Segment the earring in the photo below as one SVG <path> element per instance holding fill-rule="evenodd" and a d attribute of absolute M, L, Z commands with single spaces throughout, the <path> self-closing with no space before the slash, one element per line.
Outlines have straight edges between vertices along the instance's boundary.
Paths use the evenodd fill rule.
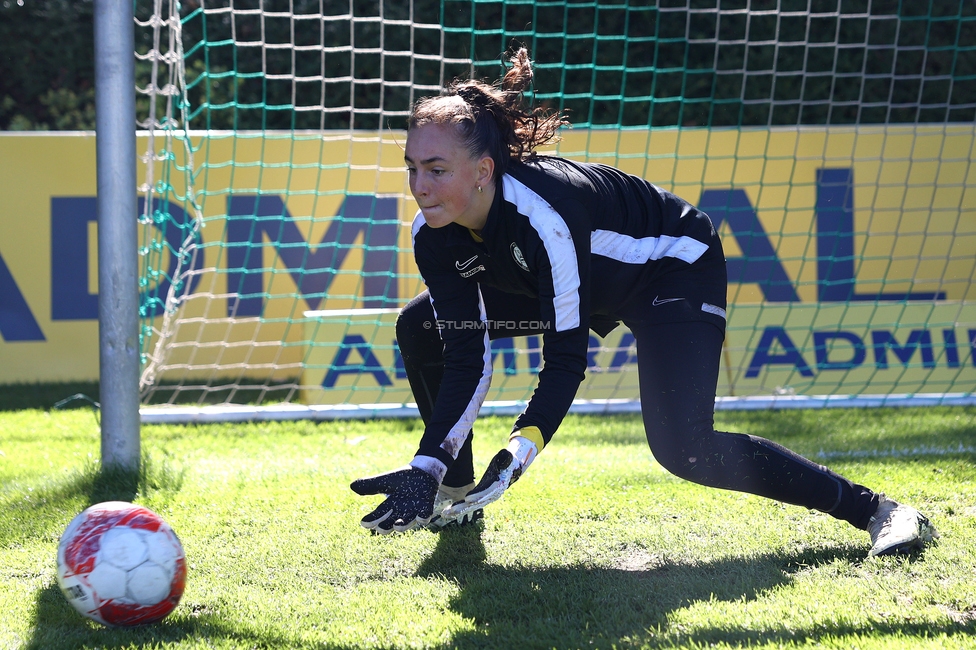
<path fill-rule="evenodd" d="M 483 189 L 482 186 L 478 185 L 477 188 L 477 189 L 479 193 L 483 193 Z"/>

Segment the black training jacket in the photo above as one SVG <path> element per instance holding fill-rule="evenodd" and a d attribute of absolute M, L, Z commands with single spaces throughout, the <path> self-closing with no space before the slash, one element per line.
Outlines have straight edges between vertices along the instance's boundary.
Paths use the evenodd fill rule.
<path fill-rule="evenodd" d="M 585 373 L 589 328 L 603 336 L 634 308 L 626 304 L 641 288 L 670 271 L 690 265 L 710 252 L 722 254 L 710 220 L 686 201 L 643 180 L 609 166 L 581 163 L 554 157 L 536 157 L 526 162 L 513 164 L 497 182 L 494 201 L 480 237 L 456 223 L 437 229 L 427 226 L 420 211 L 412 226 L 416 262 L 429 291 L 444 343 L 445 372 L 432 417 L 421 441 L 418 456 L 434 457 L 449 467 L 467 436 L 488 391 L 491 377 L 491 353 L 487 330 L 478 325 L 486 320 L 479 285 L 489 285 L 504 291 L 538 297 L 543 328 L 543 365 L 535 392 L 514 427 L 537 426 L 547 443 L 570 407 Z"/>

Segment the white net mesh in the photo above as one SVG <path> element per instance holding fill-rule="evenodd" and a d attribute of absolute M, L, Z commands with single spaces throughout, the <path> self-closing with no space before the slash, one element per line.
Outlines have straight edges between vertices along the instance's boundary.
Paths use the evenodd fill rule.
<path fill-rule="evenodd" d="M 395 310 L 420 291 L 407 226 L 416 208 L 406 188 L 402 160 L 403 125 L 412 103 L 457 77 L 498 78 L 504 52 L 519 42 L 528 46 L 537 65 L 531 101 L 569 111 L 575 126 L 558 146 L 558 154 L 617 165 L 703 206 L 723 232 L 730 269 L 730 322 L 719 395 L 763 401 L 772 396 L 830 397 L 970 394 L 974 385 L 976 225 L 973 221 L 973 124 L 976 119 L 976 10 L 961 1 L 911 6 L 877 2 L 720 2 L 695 0 L 649 3 L 524 1 L 160 2 L 140 8 L 139 43 L 144 139 L 143 395 L 148 403 L 299 403 L 329 406 L 410 402 L 391 325 Z M 637 392 L 632 341 L 623 329 L 604 340 L 592 338 L 590 374 L 579 405 L 617 403 L 633 409 Z M 498 341 L 492 403 L 517 405 L 529 396 L 540 363 L 539 340 Z"/>

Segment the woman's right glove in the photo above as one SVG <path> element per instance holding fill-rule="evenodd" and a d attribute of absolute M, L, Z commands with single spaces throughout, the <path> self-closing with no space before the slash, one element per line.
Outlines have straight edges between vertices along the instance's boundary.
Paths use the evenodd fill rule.
<path fill-rule="evenodd" d="M 395 531 L 404 531 L 424 526 L 429 522 L 433 515 L 434 500 L 439 486 L 439 481 L 429 473 L 416 467 L 410 466 L 375 476 L 355 480 L 351 484 L 351 489 L 361 495 L 386 494 L 387 498 L 373 511 L 362 519 L 361 525 L 377 533 L 386 534 Z"/>

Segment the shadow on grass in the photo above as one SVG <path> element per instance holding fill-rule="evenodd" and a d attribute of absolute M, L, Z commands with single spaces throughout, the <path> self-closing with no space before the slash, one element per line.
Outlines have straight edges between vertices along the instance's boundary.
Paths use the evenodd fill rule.
<path fill-rule="evenodd" d="M 24 650 L 49 650 L 53 648 L 157 648 L 164 645 L 178 643 L 186 639 L 204 639 L 212 641 L 231 640 L 241 647 L 284 648 L 295 647 L 296 640 L 268 634 L 257 633 L 219 621 L 219 617 L 205 613 L 179 619 L 169 618 L 155 624 L 128 628 L 108 628 L 87 619 L 74 611 L 54 583 L 38 591 L 36 602 L 36 612 L 32 636 L 24 646 Z"/>
<path fill-rule="evenodd" d="M 220 387 L 203 390 L 189 389 L 171 382 L 161 382 L 156 385 L 152 393 L 143 400 L 147 404 L 161 404 L 165 403 L 199 405 L 230 403 L 239 404 L 264 404 L 295 400 L 300 377 L 292 377 L 270 384 L 260 380 L 240 379 L 233 388 Z M 41 410 L 86 408 L 99 401 L 100 387 L 98 382 L 51 382 L 47 383 L 25 383 L 5 384 L 0 391 L 0 412 L 27 409 Z"/>
<path fill-rule="evenodd" d="M 90 408 L 92 403 L 99 401 L 99 384 L 95 382 L 66 382 L 64 383 L 21 383 L 4 385 L 0 391 L 0 412 L 27 409 L 50 410 L 54 408 L 68 409 L 79 408 Z M 82 396 L 75 400 L 75 396 Z M 63 402 L 60 406 L 55 406 Z"/>
<path fill-rule="evenodd" d="M 108 501 L 133 501 L 137 496 L 157 492 L 177 492 L 181 489 L 185 475 L 185 469 L 175 467 L 165 460 L 159 461 L 147 454 L 142 457 L 140 471 L 134 472 L 113 468 L 104 470 L 96 463 L 92 462 L 85 468 L 58 480 L 33 488 L 27 493 L 13 492 L 0 501 L 8 525 L 0 528 L 0 544 L 7 545 L 46 535 L 66 524 L 65 513 L 78 513 L 92 504 Z"/>
<path fill-rule="evenodd" d="M 763 592 L 791 582 L 793 574 L 806 568 L 840 561 L 856 564 L 864 560 L 865 549 L 842 546 L 721 559 L 711 562 L 678 564 L 662 561 L 626 569 L 584 567 L 535 568 L 488 565 L 478 529 L 443 530 L 435 550 L 417 570 L 418 577 L 445 577 L 457 583 L 461 593 L 450 601 L 450 609 L 476 624 L 476 629 L 457 634 L 448 645 L 455 648 L 517 647 L 521 648 L 646 647 L 706 647 L 718 643 L 747 646 L 773 644 L 804 646 L 837 637 L 879 637 L 904 635 L 918 637 L 972 635 L 976 630 L 976 622 L 935 624 L 892 620 L 863 626 L 819 624 L 808 629 L 758 630 L 732 626 L 696 629 L 688 634 L 670 624 L 670 614 L 700 601 L 748 602 L 761 596 Z"/>
<path fill-rule="evenodd" d="M 139 471 L 132 471 L 114 467 L 104 469 L 94 463 L 67 479 L 33 491 L 30 499 L 15 499 L 5 504 L 13 524 L 0 533 L 0 544 L 11 544 L 34 535 L 42 535 L 67 523 L 64 519 L 64 512 L 79 512 L 91 505 L 108 501 L 134 501 L 137 496 L 161 491 L 178 492 L 183 484 L 185 470 L 173 467 L 168 461 L 157 461 L 147 454 L 142 457 Z M 133 644 L 132 632 L 126 630 L 110 631 L 84 618 L 71 607 L 56 585 L 52 583 L 38 591 L 31 637 L 24 647 L 33 649 L 63 647 L 123 647 Z M 162 640 L 183 638 L 187 633 L 164 624 L 148 627 L 140 633 L 149 645 L 156 645 Z M 194 627 L 205 628 L 210 624 L 201 619 L 194 622 Z"/>

